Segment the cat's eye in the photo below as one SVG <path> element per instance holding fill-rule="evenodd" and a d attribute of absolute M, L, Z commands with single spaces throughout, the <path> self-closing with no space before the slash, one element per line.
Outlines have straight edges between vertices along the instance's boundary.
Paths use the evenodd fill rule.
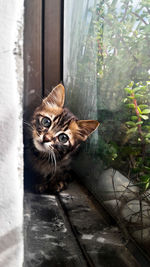
<path fill-rule="evenodd" d="M 66 143 L 69 139 L 69 137 L 65 134 L 63 133 L 58 136 L 58 140 L 62 143 Z"/>
<path fill-rule="evenodd" d="M 49 118 L 45 117 L 43 119 L 42 117 L 41 123 L 43 126 L 49 128 L 51 124 L 51 120 Z"/>

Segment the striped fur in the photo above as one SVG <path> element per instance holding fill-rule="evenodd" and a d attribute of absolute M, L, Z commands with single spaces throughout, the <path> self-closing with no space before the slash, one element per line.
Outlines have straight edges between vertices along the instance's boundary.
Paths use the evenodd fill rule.
<path fill-rule="evenodd" d="M 35 187 L 38 192 L 48 191 L 49 192 L 58 192 L 62 190 L 66 184 L 66 175 L 68 178 L 68 174 L 70 167 L 71 157 L 75 152 L 82 141 L 85 141 L 90 134 L 98 127 L 99 123 L 94 120 L 78 120 L 76 116 L 71 113 L 68 109 L 63 107 L 64 106 L 65 92 L 64 86 L 60 84 L 54 88 L 50 94 L 43 100 L 41 105 L 36 109 L 33 115 L 31 123 L 32 127 L 32 137 L 30 141 L 30 162 L 32 162 L 32 166 L 42 179 L 41 183 Z"/>

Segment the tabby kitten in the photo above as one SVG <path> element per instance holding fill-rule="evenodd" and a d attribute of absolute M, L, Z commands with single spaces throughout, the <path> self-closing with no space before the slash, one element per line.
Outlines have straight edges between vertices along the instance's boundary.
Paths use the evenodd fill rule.
<path fill-rule="evenodd" d="M 42 102 L 40 106 L 36 108 L 33 115 L 31 124 L 32 126 L 32 142 L 30 146 L 30 160 L 34 169 L 39 175 L 41 179 L 40 183 L 36 185 L 36 191 L 40 193 L 46 192 L 55 193 L 60 191 L 66 187 L 67 181 L 68 173 L 70 166 L 71 157 L 77 149 L 81 142 L 86 140 L 89 135 L 99 126 L 99 122 L 95 120 L 78 120 L 76 116 L 71 113 L 68 109 L 63 107 L 65 98 L 65 90 L 63 85 L 59 83 L 52 91 Z"/>

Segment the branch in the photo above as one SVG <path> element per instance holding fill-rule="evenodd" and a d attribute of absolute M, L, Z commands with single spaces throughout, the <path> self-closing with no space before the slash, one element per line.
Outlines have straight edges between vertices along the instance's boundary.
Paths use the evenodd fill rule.
<path fill-rule="evenodd" d="M 133 100 L 133 102 L 135 109 L 136 114 L 138 118 L 138 122 L 141 122 L 140 113 L 138 109 L 137 101 L 134 96 L 134 93 L 132 93 L 132 97 L 134 97 Z M 142 132 L 141 125 L 142 124 L 138 124 L 138 129 L 139 135 L 141 139 L 142 141 L 143 139 Z"/>
<path fill-rule="evenodd" d="M 137 62 L 141 63 L 139 61 L 134 54 L 133 55 L 129 48 L 126 44 L 122 36 L 118 33 L 117 35 L 120 40 L 121 40 L 124 45 L 124 46 L 127 50 L 128 54 L 132 56 L 135 61 L 135 62 L 139 63 Z M 113 24 L 106 18 L 104 18 L 104 21 L 109 25 L 112 27 L 113 27 Z"/>
<path fill-rule="evenodd" d="M 128 7 L 129 3 L 130 2 L 128 2 L 125 9 L 124 15 L 121 21 L 122 22 L 123 22 L 126 16 L 128 9 L 129 5 Z"/>
<path fill-rule="evenodd" d="M 132 11 L 131 13 L 140 19 L 145 25 L 149 25 L 141 16 L 136 13 Z"/>
<path fill-rule="evenodd" d="M 126 44 L 123 38 L 119 33 L 118 36 L 124 45 L 124 46 L 127 50 L 129 55 L 131 55 L 135 61 L 135 62 L 140 63 L 138 59 L 136 57 L 130 50 L 128 46 Z"/>

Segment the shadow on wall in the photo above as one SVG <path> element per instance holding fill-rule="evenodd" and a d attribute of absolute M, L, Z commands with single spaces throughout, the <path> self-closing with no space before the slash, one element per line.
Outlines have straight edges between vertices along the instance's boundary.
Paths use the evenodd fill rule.
<path fill-rule="evenodd" d="M 18 247 L 17 247 L 20 242 L 22 242 L 20 234 L 22 227 L 19 227 L 19 226 L 15 228 L 8 232 L 4 235 L 0 237 L 0 266 L 8 266 L 10 262 L 11 264 L 12 259 L 15 253 L 15 252 L 13 253 L 12 252 L 13 248 L 16 252 L 18 251 Z M 4 252 L 6 252 L 7 253 L 3 255 Z M 8 250 L 11 249 L 10 251 Z M 12 253 L 13 255 L 12 257 Z"/>

